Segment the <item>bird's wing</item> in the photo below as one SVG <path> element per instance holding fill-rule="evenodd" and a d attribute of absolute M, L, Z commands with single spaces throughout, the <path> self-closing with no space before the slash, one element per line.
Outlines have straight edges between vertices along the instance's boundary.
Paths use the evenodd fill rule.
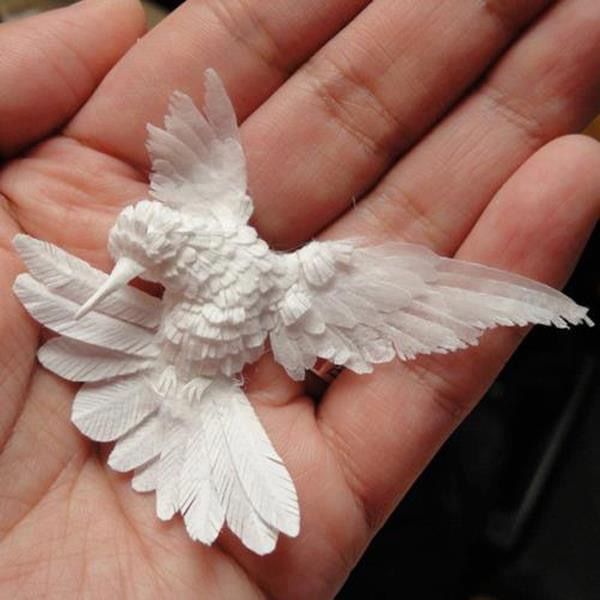
<path fill-rule="evenodd" d="M 72 421 L 84 434 L 96 441 L 114 440 L 127 433 L 155 411 L 157 407 L 154 396 L 146 390 L 145 375 L 154 363 L 159 352 L 154 339 L 160 316 L 160 301 L 132 287 L 127 287 L 116 292 L 98 304 L 95 310 L 78 320 L 74 315 L 80 307 L 105 280 L 107 275 L 55 246 L 24 235 L 17 235 L 14 240 L 14 246 L 30 272 L 17 276 L 13 290 L 25 308 L 37 321 L 60 335 L 46 342 L 38 352 L 39 361 L 49 370 L 68 380 L 84 383 L 75 397 L 72 412 Z"/>
<path fill-rule="evenodd" d="M 247 222 L 253 210 L 252 202 L 246 191 L 246 166 L 234 109 L 222 83 L 215 71 L 207 70 L 205 74 L 205 104 L 201 113 L 188 95 L 176 91 L 171 96 L 168 113 L 165 118 L 164 130 L 149 124 L 147 146 L 152 163 L 152 172 L 150 176 L 150 195 L 155 199 L 185 213 L 203 216 L 213 216 L 222 224 L 230 226 Z"/>
<path fill-rule="evenodd" d="M 563 294 L 545 285 L 517 275 L 479 265 L 442 257 L 423 247 L 409 244 L 391 243 L 373 247 L 359 247 L 347 242 L 314 242 L 295 253 L 297 276 L 280 301 L 277 323 L 269 334 L 274 356 L 293 379 L 301 380 L 319 357 L 361 373 L 370 372 L 374 364 L 390 361 L 395 356 L 408 360 L 419 354 L 444 353 L 475 344 L 484 330 L 500 325 L 550 324 L 560 327 L 591 321 L 586 315 L 587 309 L 579 306 Z"/>

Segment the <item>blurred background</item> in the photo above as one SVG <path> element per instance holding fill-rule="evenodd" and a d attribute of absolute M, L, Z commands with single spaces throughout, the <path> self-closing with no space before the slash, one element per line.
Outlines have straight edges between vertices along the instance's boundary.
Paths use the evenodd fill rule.
<path fill-rule="evenodd" d="M 338 596 L 341 600 L 398 598 L 401 588 L 403 597 L 425 600 L 600 600 L 600 344 L 599 329 L 581 327 L 568 332 L 538 327 L 523 344 L 478 407 L 441 450 L 373 542 Z M 600 321 L 600 233 L 596 231 L 565 291 L 580 303 L 590 307 L 593 320 Z M 59 0 L 0 0 L 0 20 L 10 20 L 66 4 Z M 151 27 L 181 1 L 144 2 Z M 585 132 L 600 140 L 600 117 Z"/>

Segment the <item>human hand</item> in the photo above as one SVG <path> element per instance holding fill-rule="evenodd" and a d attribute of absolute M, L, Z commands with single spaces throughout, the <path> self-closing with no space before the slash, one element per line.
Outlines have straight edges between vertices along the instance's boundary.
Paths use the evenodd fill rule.
<path fill-rule="evenodd" d="M 565 280 L 598 217 L 600 206 L 600 152 L 595 142 L 581 137 L 554 138 L 581 128 L 599 108 L 600 8 L 595 0 L 414 3 L 396 0 L 349 0 L 228 3 L 190 0 L 127 52 L 143 28 L 143 15 L 134 0 L 89 0 L 71 8 L 0 27 L 0 149 L 8 158 L 0 172 L 1 214 L 0 379 L 4 396 L 0 419 L 0 482 L 0 589 L 4 595 L 70 597 L 78 594 L 103 597 L 246 597 L 325 598 L 333 596 L 376 531 L 441 444 L 482 395 L 523 333 L 505 329 L 486 335 L 479 347 L 454 354 L 380 366 L 371 377 L 342 373 L 317 406 L 266 357 L 248 372 L 248 394 L 297 485 L 303 521 L 298 539 L 281 538 L 275 554 L 255 557 L 226 532 L 211 549 L 190 541 L 179 519 L 163 524 L 154 517 L 154 498 L 133 493 L 128 478 L 108 470 L 104 460 L 106 449 L 86 441 L 68 420 L 75 388 L 34 363 L 40 332 L 10 292 L 21 266 L 9 243 L 18 230 L 45 239 L 107 270 L 106 236 L 119 210 L 147 193 L 146 122 L 160 123 L 171 91 L 179 88 L 201 101 L 202 71 L 213 66 L 222 77 L 240 115 L 259 232 L 277 248 L 291 248 L 324 230 L 323 236 L 401 239 L 428 245 L 438 252 L 513 270 L 558 286 Z"/>

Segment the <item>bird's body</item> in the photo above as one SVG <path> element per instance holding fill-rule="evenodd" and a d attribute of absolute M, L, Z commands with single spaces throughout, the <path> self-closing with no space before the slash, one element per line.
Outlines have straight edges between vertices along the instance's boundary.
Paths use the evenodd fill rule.
<path fill-rule="evenodd" d="M 297 381 L 321 358 L 359 373 L 370 372 L 376 364 L 433 352 L 444 353 L 476 344 L 483 330 L 500 325 L 591 323 L 585 309 L 552 288 L 506 272 L 437 256 L 425 247 L 396 242 L 373 246 L 351 241 L 314 241 L 292 253 L 273 252 L 248 222 L 253 206 L 246 190 L 245 162 L 233 108 L 216 73 L 207 71 L 204 115 L 184 94 L 174 93 L 164 129 L 149 126 L 148 147 L 152 160 L 149 197 L 123 209 L 110 233 L 107 246 L 116 263 L 110 277 L 54 246 L 20 234 L 14 244 L 30 272 L 16 278 L 15 292 L 32 316 L 61 336 L 48 341 L 37 354 L 43 366 L 68 380 L 84 382 L 74 401 L 72 420 L 81 431 L 96 441 L 117 441 L 107 461 L 116 471 L 134 471 L 132 485 L 138 492 L 156 491 L 158 517 L 165 520 L 180 512 L 191 537 L 210 545 L 226 523 L 248 548 L 262 555 L 273 550 L 279 533 L 296 536 L 300 523 L 297 494 L 289 473 L 268 438 L 241 387 L 240 374 L 245 364 L 257 361 L 269 343 L 274 359 Z M 126 284 L 136 275 L 165 287 L 160 300 Z"/>
<path fill-rule="evenodd" d="M 166 289 L 163 299 L 164 306 L 158 336 L 164 362 L 175 366 L 181 379 L 185 380 L 198 374 L 209 377 L 220 375 L 231 377 L 239 374 L 245 364 L 254 361 L 262 354 L 267 336 L 274 322 L 274 315 L 282 294 L 281 280 L 285 273 L 285 258 L 271 251 L 251 227 L 247 226 L 241 230 L 220 236 L 218 247 L 210 248 L 209 255 L 205 256 L 207 249 L 190 246 L 189 261 L 181 268 L 186 272 L 184 289 Z"/>

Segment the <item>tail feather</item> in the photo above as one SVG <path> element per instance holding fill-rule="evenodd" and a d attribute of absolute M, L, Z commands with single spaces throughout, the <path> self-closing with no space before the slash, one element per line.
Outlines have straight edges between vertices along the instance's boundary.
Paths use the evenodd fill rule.
<path fill-rule="evenodd" d="M 179 490 L 181 474 L 188 442 L 186 424 L 171 419 L 161 411 L 161 415 L 163 434 L 163 443 L 161 451 L 156 484 L 156 504 L 157 516 L 162 520 L 169 520 L 180 508 Z"/>
<path fill-rule="evenodd" d="M 225 457 L 222 464 L 211 456 L 213 463 L 213 475 L 225 481 L 220 484 L 228 491 L 231 486 L 230 479 L 238 482 L 240 487 L 239 495 L 247 498 L 252 508 L 265 523 L 290 536 L 297 536 L 299 529 L 298 499 L 290 476 L 267 436 L 253 408 L 241 388 L 231 381 L 218 379 L 209 389 L 205 400 L 207 412 L 204 422 L 204 426 L 213 442 L 213 450 L 218 447 L 218 457 Z M 230 496 L 230 503 L 237 501 Z"/>
<path fill-rule="evenodd" d="M 225 519 L 225 512 L 217 494 L 212 478 L 206 443 L 204 428 L 200 419 L 198 419 L 197 425 L 190 438 L 179 482 L 179 490 L 180 508 L 186 528 L 192 538 L 209 545 L 213 543 L 223 526 Z"/>
<path fill-rule="evenodd" d="M 223 426 L 220 415 L 216 412 L 213 404 L 206 402 L 203 421 L 207 437 L 208 458 L 210 463 L 212 480 L 216 491 L 219 503 L 223 507 L 228 526 L 235 535 L 240 538 L 244 545 L 259 555 L 267 554 L 274 549 L 277 539 L 277 530 L 263 520 L 245 491 L 242 483 L 247 474 L 236 471 L 235 464 Z"/>

